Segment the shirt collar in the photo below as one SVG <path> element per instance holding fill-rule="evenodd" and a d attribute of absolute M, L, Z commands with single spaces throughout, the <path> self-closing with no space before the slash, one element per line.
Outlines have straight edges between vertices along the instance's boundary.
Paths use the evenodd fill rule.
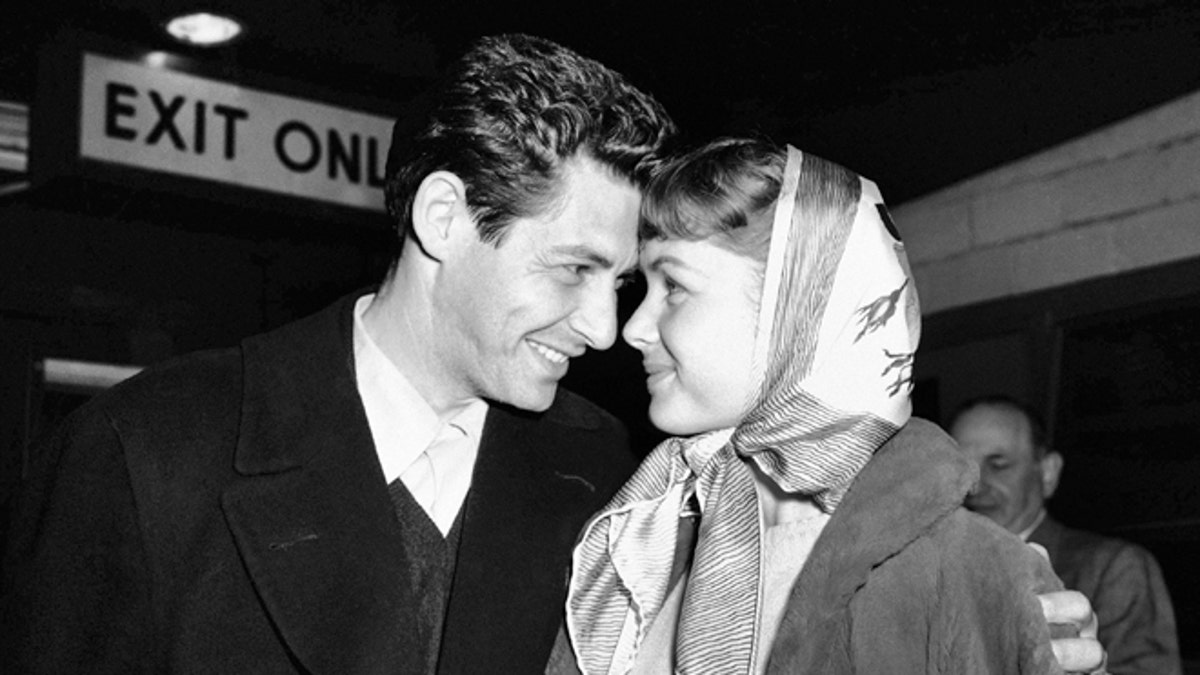
<path fill-rule="evenodd" d="M 1043 507 L 1030 525 L 1019 533 L 1019 537 L 1024 541 L 1028 541 L 1029 537 L 1032 533 L 1042 522 L 1046 516 L 1046 509 Z"/>
<path fill-rule="evenodd" d="M 368 423 L 385 477 L 389 483 L 395 479 L 429 446 L 444 424 L 453 425 L 478 444 L 488 408 L 484 401 L 476 398 L 456 409 L 445 419 L 440 419 L 433 409 L 368 334 L 362 319 L 375 294 L 367 294 L 357 299 L 354 311 L 353 340 L 357 386 L 366 414 Z"/>

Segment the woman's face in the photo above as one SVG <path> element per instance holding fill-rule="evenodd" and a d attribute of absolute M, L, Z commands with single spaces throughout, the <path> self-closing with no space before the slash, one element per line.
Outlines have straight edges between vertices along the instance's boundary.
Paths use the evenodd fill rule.
<path fill-rule="evenodd" d="M 651 401 L 649 414 L 652 422 L 663 431 L 676 435 L 688 435 L 736 425 L 744 414 L 757 385 L 752 363 L 761 281 L 760 264 L 706 241 L 670 240 L 646 241 L 640 254 L 640 266 L 647 280 L 647 295 L 623 329 L 624 340 L 642 353 Z"/>

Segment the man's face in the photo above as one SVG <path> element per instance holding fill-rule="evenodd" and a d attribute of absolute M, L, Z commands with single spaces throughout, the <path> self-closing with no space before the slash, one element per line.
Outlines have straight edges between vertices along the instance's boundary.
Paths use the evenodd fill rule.
<path fill-rule="evenodd" d="M 951 433 L 963 451 L 978 464 L 980 471 L 980 485 L 966 500 L 966 507 L 990 518 L 1013 533 L 1019 533 L 1033 523 L 1044 503 L 1041 462 L 1035 458 L 1028 421 L 1018 412 L 1002 406 L 982 405 L 963 413 L 955 422 Z"/>
<path fill-rule="evenodd" d="M 545 214 L 512 222 L 499 245 L 476 241 L 442 265 L 436 287 L 438 316 L 432 317 L 442 345 L 434 350 L 440 369 L 466 396 L 478 396 L 535 412 L 547 409 L 553 401 L 559 380 L 567 373 L 569 358 L 583 354 L 587 348 L 605 350 L 613 344 L 616 334 L 616 290 L 636 262 L 640 193 L 632 184 L 587 157 L 578 157 L 566 166 L 562 198 Z"/>

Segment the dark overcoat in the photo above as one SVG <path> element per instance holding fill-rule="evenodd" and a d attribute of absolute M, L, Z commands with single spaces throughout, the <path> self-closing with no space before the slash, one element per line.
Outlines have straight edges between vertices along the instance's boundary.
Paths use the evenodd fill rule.
<path fill-rule="evenodd" d="M 311 317 L 243 342 L 239 348 L 193 354 L 135 377 L 80 408 L 36 454 L 35 468 L 18 502 L 5 561 L 0 633 L 0 671 L 60 673 L 408 673 L 420 671 L 426 658 L 415 636 L 413 562 L 407 554 L 355 383 L 352 343 L 352 296 Z M 613 416 L 562 389 L 550 410 L 537 416 L 493 405 L 488 414 L 465 510 L 441 653 L 440 673 L 541 672 L 560 623 L 571 547 L 585 518 L 604 503 L 634 468 L 625 431 Z"/>

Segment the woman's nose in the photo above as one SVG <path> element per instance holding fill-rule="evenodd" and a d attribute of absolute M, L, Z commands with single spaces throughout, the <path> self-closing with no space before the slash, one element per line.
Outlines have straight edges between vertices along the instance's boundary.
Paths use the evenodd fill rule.
<path fill-rule="evenodd" d="M 626 343 L 642 352 L 650 345 L 657 341 L 657 330 L 655 314 L 651 306 L 651 301 L 648 296 L 640 304 L 623 328 L 622 336 Z"/>

